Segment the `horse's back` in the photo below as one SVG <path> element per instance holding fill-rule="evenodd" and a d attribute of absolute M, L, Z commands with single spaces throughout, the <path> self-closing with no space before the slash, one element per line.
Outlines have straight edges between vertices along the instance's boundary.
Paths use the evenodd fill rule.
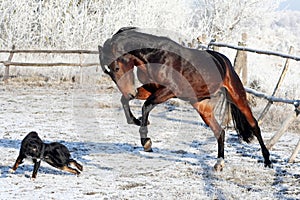
<path fill-rule="evenodd" d="M 122 28 L 113 36 L 112 43 L 116 46 L 112 49 L 117 49 L 117 56 L 129 53 L 147 64 L 147 68 L 145 74 L 149 77 L 145 80 L 152 81 L 170 89 L 179 98 L 195 98 L 199 99 L 209 97 L 214 93 L 222 86 L 223 80 L 226 70 L 223 64 L 210 52 L 187 48 L 166 37 L 157 36 L 141 32 L 140 33 L 137 28 Z"/>

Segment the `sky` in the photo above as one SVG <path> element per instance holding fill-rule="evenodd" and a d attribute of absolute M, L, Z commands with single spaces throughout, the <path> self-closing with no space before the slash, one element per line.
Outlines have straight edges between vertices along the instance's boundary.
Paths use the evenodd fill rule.
<path fill-rule="evenodd" d="M 288 0 L 286 1 L 282 3 L 281 2 L 280 9 L 281 10 L 295 10 L 300 11 L 300 0 Z"/>

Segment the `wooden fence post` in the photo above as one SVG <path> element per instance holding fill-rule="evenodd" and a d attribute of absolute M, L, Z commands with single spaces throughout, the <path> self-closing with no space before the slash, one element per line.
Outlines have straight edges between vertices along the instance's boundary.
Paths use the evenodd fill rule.
<path fill-rule="evenodd" d="M 286 59 L 286 61 L 284 67 L 277 83 L 275 87 L 271 96 L 275 96 L 276 93 L 281 84 L 282 84 L 283 80 L 284 79 L 288 69 L 289 65 L 289 63 L 290 59 Z M 272 103 L 274 102 L 268 101 L 268 102 L 264 109 L 260 115 L 258 119 L 258 124 L 261 124 L 263 120 L 263 119 L 270 108 Z M 294 50 L 295 49 L 291 46 L 289 50 L 289 54 L 292 54 Z"/>
<path fill-rule="evenodd" d="M 9 71 L 10 63 L 13 57 L 14 53 L 15 52 L 10 52 L 10 54 L 7 61 L 5 62 L 4 63 L 5 67 L 5 71 L 3 79 L 4 83 L 8 83 L 9 75 Z M 12 46 L 12 51 L 15 50 L 15 45 Z"/>
<path fill-rule="evenodd" d="M 271 138 L 266 146 L 269 149 L 271 149 L 280 138 L 285 132 L 286 130 L 289 126 L 289 124 L 291 124 L 296 119 L 300 112 L 299 107 L 296 107 L 295 111 L 285 120 L 280 128 L 276 134 Z"/>
<path fill-rule="evenodd" d="M 80 62 L 80 67 L 79 65 L 80 69 L 80 82 L 79 80 L 80 84 L 81 85 L 83 81 L 83 71 L 82 62 L 83 58 L 82 60 L 83 55 L 81 53 L 79 54 Z"/>
<path fill-rule="evenodd" d="M 198 49 L 205 50 L 207 49 L 206 44 L 207 46 L 207 38 L 206 34 L 202 34 L 201 36 L 197 37 L 198 45 Z"/>
<path fill-rule="evenodd" d="M 236 72 L 240 77 L 244 86 L 245 85 L 247 84 L 247 52 L 245 51 L 237 50 L 236 56 L 234 62 L 234 68 Z M 247 34 L 245 33 L 243 33 L 242 36 L 242 42 L 238 42 L 238 46 L 242 46 L 245 47 L 246 45 L 247 38 Z"/>
<path fill-rule="evenodd" d="M 213 47 L 213 51 L 219 51 L 219 47 L 214 45 Z M 218 41 L 219 37 L 217 36 L 214 37 L 215 41 Z"/>
<path fill-rule="evenodd" d="M 300 149 L 300 138 L 296 147 L 289 160 L 288 163 L 293 163 Z"/>

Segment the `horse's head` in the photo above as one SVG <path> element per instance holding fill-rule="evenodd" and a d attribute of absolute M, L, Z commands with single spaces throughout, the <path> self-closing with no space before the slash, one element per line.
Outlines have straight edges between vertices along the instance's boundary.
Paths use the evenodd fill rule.
<path fill-rule="evenodd" d="M 113 81 L 115 82 L 119 89 L 122 94 L 128 99 L 133 99 L 136 95 L 137 91 L 136 90 L 134 81 L 135 79 L 133 71 L 134 65 L 134 60 L 132 56 L 133 55 L 128 54 L 120 55 L 118 56 L 110 44 L 110 40 L 108 40 L 104 43 L 104 47 L 98 46 L 99 52 L 99 57 L 101 66 L 103 71 L 110 76 Z"/>

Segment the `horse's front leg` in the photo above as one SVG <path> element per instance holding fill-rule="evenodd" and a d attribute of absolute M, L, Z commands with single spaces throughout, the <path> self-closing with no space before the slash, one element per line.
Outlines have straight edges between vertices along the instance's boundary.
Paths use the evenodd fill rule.
<path fill-rule="evenodd" d="M 141 124 L 141 121 L 134 116 L 131 111 L 129 104 L 129 101 L 132 99 L 128 99 L 123 95 L 122 94 L 121 101 L 124 111 L 127 121 L 128 124 L 134 124 L 138 126 L 142 125 Z M 145 87 L 149 87 L 148 85 L 144 85 L 138 88 L 137 89 L 137 93 L 134 99 L 145 100 L 149 97 L 152 93 L 148 91 Z M 147 122 L 148 124 L 150 123 L 148 122 Z"/>
<path fill-rule="evenodd" d="M 152 150 L 151 146 L 152 146 L 151 138 L 147 137 L 148 131 L 147 124 L 148 126 L 148 119 L 150 111 L 157 105 L 166 101 L 171 98 L 175 97 L 172 91 L 171 91 L 166 88 L 161 88 L 159 89 L 148 97 L 143 106 L 142 109 L 141 126 L 139 130 L 140 133 L 141 143 L 144 148 L 144 151 L 149 152 L 153 151 Z"/>
<path fill-rule="evenodd" d="M 141 124 L 140 120 L 136 119 L 134 115 L 132 113 L 129 105 L 129 101 L 131 100 L 127 99 L 123 94 L 121 98 L 122 107 L 123 107 L 126 118 L 128 124 L 134 124 L 138 126 L 142 125 Z"/>

